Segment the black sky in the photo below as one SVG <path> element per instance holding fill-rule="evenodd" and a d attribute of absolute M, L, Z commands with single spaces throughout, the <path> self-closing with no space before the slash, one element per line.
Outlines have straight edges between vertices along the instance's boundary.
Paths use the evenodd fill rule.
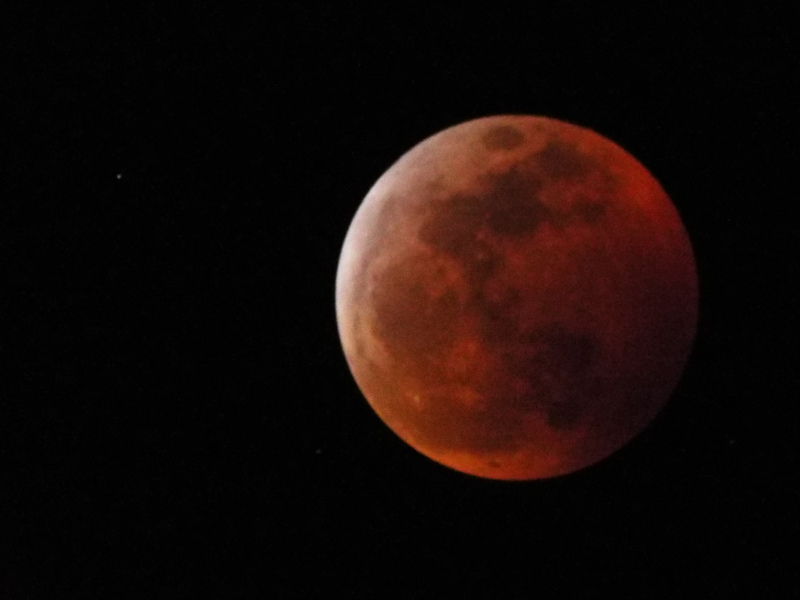
<path fill-rule="evenodd" d="M 147 1 L 127 10 L 56 8 L 2 11 L 13 32 L 1 42 L 8 65 L 0 86 L 6 102 L 0 216 L 0 354 L 4 371 L 0 401 L 0 596 L 7 599 L 77 597 L 191 598 L 296 598 L 589 597 L 609 589 L 618 597 L 797 598 L 797 494 L 796 258 L 797 101 L 793 94 L 800 58 L 789 15 L 761 4 L 718 12 L 647 6 L 632 14 L 566 2 L 511 11 L 486 5 L 481 11 L 398 8 L 233 8 L 196 4 L 177 11 Z M 626 148 L 658 178 L 679 210 L 694 244 L 701 282 L 701 312 L 696 344 L 683 380 L 664 413 L 628 447 L 595 467 L 557 480 L 509 484 L 481 480 L 442 468 L 405 445 L 372 413 L 349 374 L 337 335 L 332 294 L 338 254 L 351 218 L 370 186 L 401 154 L 434 132 L 471 118 L 502 113 L 542 114 L 592 128 Z"/>

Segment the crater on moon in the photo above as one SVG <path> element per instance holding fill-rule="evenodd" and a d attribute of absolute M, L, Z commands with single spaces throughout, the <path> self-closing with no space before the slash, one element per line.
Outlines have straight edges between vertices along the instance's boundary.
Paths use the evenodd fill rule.
<path fill-rule="evenodd" d="M 518 147 L 523 144 L 525 137 L 521 131 L 512 125 L 498 125 L 488 130 L 483 136 L 483 141 L 486 147 L 491 150 L 499 149 L 502 150 L 511 150 Z"/>

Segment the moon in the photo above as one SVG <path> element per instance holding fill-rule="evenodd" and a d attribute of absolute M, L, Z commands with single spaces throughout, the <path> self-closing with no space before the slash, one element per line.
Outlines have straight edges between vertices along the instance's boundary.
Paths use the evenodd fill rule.
<path fill-rule="evenodd" d="M 360 205 L 345 236 L 336 274 L 335 303 L 338 331 L 347 363 L 360 390 L 382 421 L 411 447 L 436 462 L 463 473 L 499 480 L 543 479 L 571 473 L 601 461 L 628 443 L 654 419 L 672 394 L 684 370 L 695 337 L 698 307 L 698 280 L 692 245 L 677 210 L 656 179 L 631 155 L 609 139 L 580 126 L 541 116 L 499 115 L 464 122 L 437 133 L 410 149 L 377 180 Z"/>

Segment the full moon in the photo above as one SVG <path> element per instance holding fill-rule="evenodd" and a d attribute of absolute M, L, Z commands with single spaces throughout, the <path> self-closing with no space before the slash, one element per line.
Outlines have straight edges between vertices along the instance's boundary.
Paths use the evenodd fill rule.
<path fill-rule="evenodd" d="M 656 179 L 634 157 L 609 139 L 580 126 L 538 116 L 505 115 L 475 119 L 438 132 L 409 150 L 378 179 L 357 210 L 345 238 L 336 274 L 335 307 L 342 348 L 356 383 L 379 418 L 412 448 L 443 465 L 470 475 L 503 480 L 543 479 L 578 471 L 611 455 L 644 429 L 665 405 L 680 379 L 695 337 L 698 306 L 698 282 L 692 246 L 678 212 Z"/>

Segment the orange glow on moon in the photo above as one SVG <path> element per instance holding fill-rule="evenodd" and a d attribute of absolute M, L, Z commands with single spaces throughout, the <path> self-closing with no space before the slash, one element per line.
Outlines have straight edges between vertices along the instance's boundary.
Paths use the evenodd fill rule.
<path fill-rule="evenodd" d="M 625 445 L 658 414 L 679 381 L 694 339 L 698 306 L 698 283 L 691 245 L 678 213 L 658 182 L 637 160 L 613 142 L 585 128 L 547 118 L 528 116 L 497 116 L 470 121 L 439 132 L 408 151 L 378 179 L 359 207 L 343 243 L 336 279 L 336 314 L 343 351 L 357 384 L 376 413 L 404 441 L 436 462 L 469 474 L 496 479 L 540 479 L 569 473 L 596 463 Z"/>

